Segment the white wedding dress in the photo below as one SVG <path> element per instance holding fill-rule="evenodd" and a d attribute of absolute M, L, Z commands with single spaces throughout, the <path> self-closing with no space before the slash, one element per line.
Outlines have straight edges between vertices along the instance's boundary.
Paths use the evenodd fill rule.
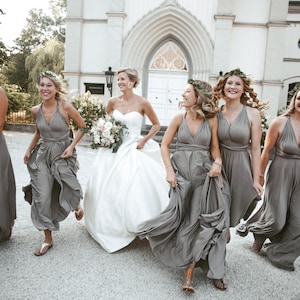
<path fill-rule="evenodd" d="M 117 153 L 112 153 L 111 149 L 104 148 L 100 148 L 93 165 L 87 185 L 84 201 L 85 221 L 86 227 L 89 233 L 107 252 L 111 253 L 119 250 L 131 243 L 136 237 L 137 228 L 139 224 L 161 213 L 169 203 L 169 185 L 166 181 L 166 175 L 160 152 L 159 144 L 153 140 L 149 140 L 141 150 L 136 150 L 137 142 L 141 137 L 141 129 L 143 117 L 139 112 L 131 112 L 123 115 L 120 111 L 114 109 L 113 116 L 114 118 L 126 124 L 128 131 Z"/>

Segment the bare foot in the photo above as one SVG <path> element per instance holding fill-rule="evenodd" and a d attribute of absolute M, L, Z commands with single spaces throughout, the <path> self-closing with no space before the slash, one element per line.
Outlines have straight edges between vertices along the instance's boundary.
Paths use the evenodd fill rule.
<path fill-rule="evenodd" d="M 261 249 L 264 243 L 263 241 L 254 240 L 253 244 L 253 248 L 255 252 L 258 252 L 256 253 L 260 252 Z"/>

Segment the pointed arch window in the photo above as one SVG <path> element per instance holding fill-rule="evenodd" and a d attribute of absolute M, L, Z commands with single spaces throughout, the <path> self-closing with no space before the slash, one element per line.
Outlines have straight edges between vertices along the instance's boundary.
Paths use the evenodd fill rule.
<path fill-rule="evenodd" d="M 152 59 L 150 65 L 150 70 L 178 70 L 182 71 L 182 70 L 186 71 L 187 69 L 187 64 L 186 59 L 183 53 L 179 47 L 173 42 L 169 41 L 157 50 Z"/>

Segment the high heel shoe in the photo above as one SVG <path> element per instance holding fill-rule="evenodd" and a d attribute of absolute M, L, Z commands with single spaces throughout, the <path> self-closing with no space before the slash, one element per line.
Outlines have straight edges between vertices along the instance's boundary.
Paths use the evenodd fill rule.
<path fill-rule="evenodd" d="M 189 292 L 194 293 L 193 282 L 192 280 L 186 277 L 183 284 L 182 290 L 185 291 Z"/>

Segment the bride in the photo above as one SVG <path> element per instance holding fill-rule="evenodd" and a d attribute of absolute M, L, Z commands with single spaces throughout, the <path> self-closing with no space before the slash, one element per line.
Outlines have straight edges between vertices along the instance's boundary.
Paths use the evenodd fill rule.
<path fill-rule="evenodd" d="M 165 179 L 166 175 L 158 143 L 151 139 L 160 129 L 159 121 L 149 101 L 142 97 L 135 94 L 133 90 L 139 83 L 138 72 L 133 68 L 123 68 L 118 71 L 118 84 L 121 94 L 110 99 L 106 108 L 107 113 L 127 125 L 127 132 L 117 153 L 112 153 L 111 149 L 101 148 L 97 154 L 87 185 L 84 201 L 85 219 L 86 227 L 89 233 L 107 252 L 111 253 L 120 250 L 132 242 L 136 237 L 137 228 L 139 224 L 161 213 L 169 202 L 169 186 Z M 145 137 L 141 136 L 141 129 L 144 116 L 145 114 L 152 123 L 152 128 Z"/>

